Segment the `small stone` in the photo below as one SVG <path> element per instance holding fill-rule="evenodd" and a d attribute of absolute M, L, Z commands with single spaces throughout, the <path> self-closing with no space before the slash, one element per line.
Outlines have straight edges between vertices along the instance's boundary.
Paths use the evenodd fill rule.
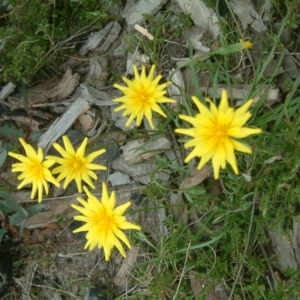
<path fill-rule="evenodd" d="M 151 180 L 151 173 L 157 179 L 161 180 L 163 182 L 167 182 L 169 178 L 170 170 L 159 171 L 154 174 L 153 173 L 156 169 L 154 162 L 148 161 L 146 162 L 148 163 L 140 163 L 134 164 L 130 161 L 126 161 L 124 158 L 120 157 L 112 162 L 112 167 L 114 170 L 118 170 L 127 174 L 131 176 L 134 180 L 143 184 L 148 184 Z"/>
<path fill-rule="evenodd" d="M 109 175 L 108 180 L 110 183 L 111 181 L 112 186 L 115 186 L 129 184 L 130 182 L 130 177 L 128 175 L 118 171 L 117 171 L 112 174 Z"/>
<path fill-rule="evenodd" d="M 140 23 L 144 20 L 144 14 L 147 13 L 148 15 L 152 15 L 159 11 L 162 6 L 168 1 L 164 0 L 157 0 L 147 1 L 141 0 L 136 3 L 135 1 L 127 1 L 124 11 L 122 15 L 126 20 L 127 23 L 130 28 L 134 26 L 135 24 Z"/>

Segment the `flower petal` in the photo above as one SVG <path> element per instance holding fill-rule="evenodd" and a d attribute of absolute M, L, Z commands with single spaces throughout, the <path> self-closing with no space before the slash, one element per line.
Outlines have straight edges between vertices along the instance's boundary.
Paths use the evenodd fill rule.
<path fill-rule="evenodd" d="M 85 137 L 82 143 L 78 149 L 77 148 L 76 155 L 84 157 L 85 153 L 85 149 L 88 141 L 88 139 L 89 138 Z"/>
<path fill-rule="evenodd" d="M 232 141 L 231 139 L 234 149 L 239 151 L 241 152 L 250 153 L 248 154 L 252 153 L 252 151 L 250 147 L 240 142 L 236 141 L 232 139 Z"/>
<path fill-rule="evenodd" d="M 228 130 L 228 135 L 235 138 L 242 138 L 246 137 L 250 135 L 261 133 L 261 129 L 254 129 L 246 127 L 233 127 Z"/>
<path fill-rule="evenodd" d="M 73 156 L 75 155 L 75 152 L 73 147 L 68 137 L 69 136 L 64 135 L 63 138 L 64 145 L 67 153 Z"/>
<path fill-rule="evenodd" d="M 220 103 L 219 107 L 219 111 L 223 111 L 225 114 L 226 112 L 229 108 L 228 103 L 228 97 L 227 92 L 226 90 L 222 90 L 221 102 Z"/>

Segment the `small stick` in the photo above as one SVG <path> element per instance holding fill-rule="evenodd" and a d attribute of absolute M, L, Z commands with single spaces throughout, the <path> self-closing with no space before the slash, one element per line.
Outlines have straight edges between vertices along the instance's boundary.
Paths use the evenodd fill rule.
<path fill-rule="evenodd" d="M 134 29 L 138 31 L 145 36 L 150 40 L 153 40 L 154 38 L 148 31 L 148 30 L 137 24 L 135 24 Z"/>

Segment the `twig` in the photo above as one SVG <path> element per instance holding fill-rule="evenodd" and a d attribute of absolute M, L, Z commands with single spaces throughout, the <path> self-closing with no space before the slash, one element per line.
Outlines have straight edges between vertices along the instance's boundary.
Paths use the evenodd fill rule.
<path fill-rule="evenodd" d="M 72 258 L 76 256 L 83 255 L 85 255 L 89 253 L 87 252 L 81 252 L 77 253 L 63 254 L 59 253 L 58 256 L 59 257 L 68 258 Z"/>
<path fill-rule="evenodd" d="M 189 252 L 190 247 L 191 245 L 191 241 L 189 241 L 188 247 L 186 253 L 183 269 L 181 273 L 179 281 L 175 294 L 173 298 L 173 300 L 175 300 L 179 291 L 180 285 L 184 275 L 186 271 L 186 265 Z"/>
<path fill-rule="evenodd" d="M 212 251 L 214 255 L 214 261 L 213 265 L 209 271 L 207 271 L 207 274 L 209 274 L 214 268 L 217 262 L 217 258 L 216 251 L 209 245 L 206 246 L 209 247 Z"/>
<path fill-rule="evenodd" d="M 276 291 L 278 288 L 278 286 L 277 281 L 275 276 L 274 271 L 270 263 L 265 250 L 264 246 L 260 243 L 259 244 L 260 248 L 266 260 L 273 282 L 273 286 L 274 284 Z M 268 281 L 270 285 L 270 288 L 272 288 L 272 286 L 270 282 Z"/>
<path fill-rule="evenodd" d="M 14 281 L 21 286 L 24 291 L 24 293 L 21 298 L 21 300 L 31 300 L 29 293 L 27 296 L 27 292 L 24 286 L 20 280 L 16 278 L 13 277 Z"/>
<path fill-rule="evenodd" d="M 52 290 L 60 292 L 64 294 L 68 295 L 77 300 L 81 300 L 82 299 L 78 297 L 74 294 L 70 292 L 69 292 L 59 289 L 48 286 L 35 284 L 32 284 L 32 286 L 39 287 Z"/>
<path fill-rule="evenodd" d="M 102 258 L 98 260 L 98 261 L 92 269 L 88 275 L 89 280 L 91 277 L 91 275 L 96 268 L 99 264 L 100 264 L 101 260 L 102 262 L 104 257 L 102 257 Z"/>

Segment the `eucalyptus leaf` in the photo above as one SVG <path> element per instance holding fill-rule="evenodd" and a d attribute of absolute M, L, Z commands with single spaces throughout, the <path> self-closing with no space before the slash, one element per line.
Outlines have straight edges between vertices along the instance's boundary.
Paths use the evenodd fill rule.
<path fill-rule="evenodd" d="M 26 209 L 25 211 L 15 200 L 9 193 L 2 191 L 0 191 L 0 196 L 5 200 L 7 204 L 12 210 L 16 211 L 19 215 L 23 216 L 23 219 L 27 217 L 28 213 L 27 215 Z"/>

